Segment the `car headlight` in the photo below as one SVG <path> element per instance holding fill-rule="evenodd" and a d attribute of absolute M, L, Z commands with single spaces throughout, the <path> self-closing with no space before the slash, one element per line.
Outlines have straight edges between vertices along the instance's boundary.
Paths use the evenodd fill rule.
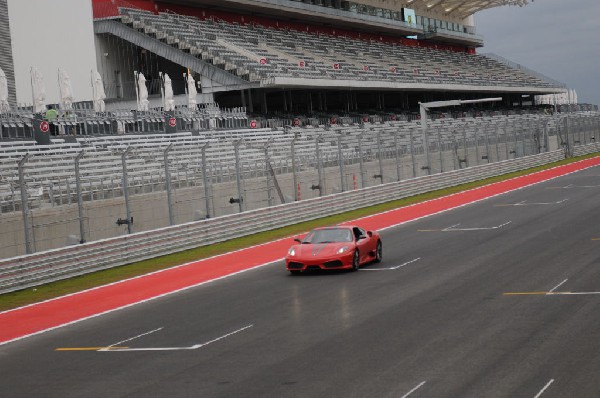
<path fill-rule="evenodd" d="M 345 246 L 338 249 L 337 254 L 341 254 L 347 252 L 350 248 L 349 246 Z"/>
<path fill-rule="evenodd" d="M 296 252 L 295 254 L 295 249 L 296 248 L 292 247 L 288 250 L 288 255 L 293 256 L 295 256 Z"/>

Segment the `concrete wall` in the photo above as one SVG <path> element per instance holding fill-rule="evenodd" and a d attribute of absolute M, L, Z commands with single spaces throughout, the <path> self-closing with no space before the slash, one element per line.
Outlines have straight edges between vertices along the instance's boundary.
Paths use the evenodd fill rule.
<path fill-rule="evenodd" d="M 32 103 L 30 68 L 35 67 L 41 72 L 45 83 L 48 103 L 58 103 L 60 99 L 58 80 L 58 68 L 66 71 L 71 79 L 75 101 L 92 100 L 92 90 L 90 80 L 90 71 L 96 68 L 96 58 L 94 50 L 92 7 L 91 1 L 81 0 L 8 0 L 8 8 L 16 84 L 16 99 L 18 103 Z"/>

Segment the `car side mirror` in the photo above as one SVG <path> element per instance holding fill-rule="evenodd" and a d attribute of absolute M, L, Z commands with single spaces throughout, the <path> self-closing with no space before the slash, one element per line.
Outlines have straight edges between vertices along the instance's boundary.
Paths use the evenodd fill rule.
<path fill-rule="evenodd" d="M 302 243 L 302 241 L 298 238 L 294 238 L 294 241 L 298 243 Z"/>
<path fill-rule="evenodd" d="M 372 231 L 368 231 L 367 234 L 369 237 L 372 237 L 373 234 Z"/>

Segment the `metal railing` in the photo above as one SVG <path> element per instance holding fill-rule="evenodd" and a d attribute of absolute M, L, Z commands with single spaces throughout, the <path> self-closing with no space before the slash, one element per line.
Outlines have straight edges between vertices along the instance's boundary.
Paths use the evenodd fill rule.
<path fill-rule="evenodd" d="M 488 164 L 432 175 L 355 190 L 313 199 L 284 204 L 201 221 L 92 242 L 4 260 L 0 260 L 0 294 L 100 270 L 127 264 L 167 254 L 223 241 L 326 216 L 381 203 L 525 169 L 557 161 L 564 158 L 564 151 L 556 151 Z M 599 151 L 596 143 L 577 147 L 577 155 Z"/>

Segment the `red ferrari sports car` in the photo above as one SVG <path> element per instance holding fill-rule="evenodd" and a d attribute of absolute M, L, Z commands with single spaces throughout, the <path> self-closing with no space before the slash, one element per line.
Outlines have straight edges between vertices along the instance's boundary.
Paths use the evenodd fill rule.
<path fill-rule="evenodd" d="M 361 265 L 371 262 L 382 262 L 382 243 L 380 235 L 376 232 L 365 230 L 357 226 L 336 226 L 332 227 L 315 228 L 302 239 L 294 239 L 297 243 L 290 247 L 286 256 L 286 269 L 294 275 L 309 269 L 349 269 L 355 272 Z"/>

